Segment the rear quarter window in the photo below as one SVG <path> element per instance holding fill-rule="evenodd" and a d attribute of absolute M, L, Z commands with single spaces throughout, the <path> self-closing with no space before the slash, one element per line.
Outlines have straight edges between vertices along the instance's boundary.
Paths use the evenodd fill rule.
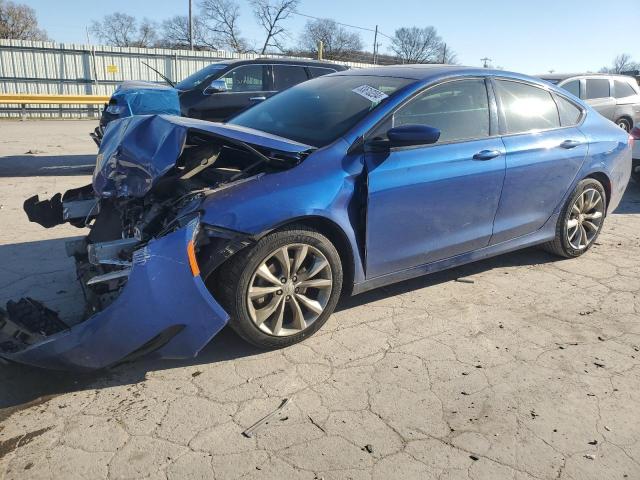
<path fill-rule="evenodd" d="M 634 89 L 628 82 L 621 80 L 614 80 L 614 92 L 616 98 L 623 98 L 635 95 L 637 95 L 637 93 Z"/>
<path fill-rule="evenodd" d="M 558 95 L 554 94 L 554 98 L 558 107 L 558 109 L 560 120 L 560 124 L 564 127 L 569 126 L 573 126 L 578 124 L 582 116 L 582 110 L 574 104 L 568 100 Z"/>

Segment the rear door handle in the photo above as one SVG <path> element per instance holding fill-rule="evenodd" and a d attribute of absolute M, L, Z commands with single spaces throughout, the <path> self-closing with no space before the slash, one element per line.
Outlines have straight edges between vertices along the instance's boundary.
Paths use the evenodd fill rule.
<path fill-rule="evenodd" d="M 255 97 L 250 97 L 249 101 L 261 101 L 266 100 L 266 97 L 264 96 L 257 96 Z"/>
<path fill-rule="evenodd" d="M 482 150 L 474 155 L 473 158 L 475 160 L 489 160 L 497 157 L 501 155 L 501 152 L 497 150 Z"/>
<path fill-rule="evenodd" d="M 571 149 L 576 147 L 580 145 L 581 143 L 580 141 L 574 140 L 565 140 L 558 146 L 565 149 Z"/>

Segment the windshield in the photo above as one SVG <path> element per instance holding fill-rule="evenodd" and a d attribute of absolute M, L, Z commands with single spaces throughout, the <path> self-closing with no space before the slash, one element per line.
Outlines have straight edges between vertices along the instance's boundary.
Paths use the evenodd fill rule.
<path fill-rule="evenodd" d="M 407 79 L 390 77 L 337 75 L 317 78 L 297 85 L 274 96 L 234 117 L 228 123 L 252 128 L 314 146 L 321 147 L 332 142 L 342 135 L 399 89 L 416 81 Z"/>
<path fill-rule="evenodd" d="M 217 71 L 227 68 L 228 65 L 224 64 L 219 64 L 215 63 L 217 64 L 212 64 L 196 72 L 182 80 L 181 82 L 177 83 L 176 88 L 180 90 L 189 90 L 194 88 L 199 85 L 205 80 Z"/>

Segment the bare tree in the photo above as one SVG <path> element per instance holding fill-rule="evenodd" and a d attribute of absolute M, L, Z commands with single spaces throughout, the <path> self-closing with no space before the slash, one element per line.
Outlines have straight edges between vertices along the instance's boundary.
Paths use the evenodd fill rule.
<path fill-rule="evenodd" d="M 326 57 L 335 60 L 341 60 L 363 49 L 362 39 L 358 33 L 351 32 L 331 19 L 317 19 L 306 23 L 300 38 L 300 43 L 303 49 L 317 55 L 318 44 L 321 40 L 323 43 L 323 50 Z"/>
<path fill-rule="evenodd" d="M 161 38 L 159 45 L 170 48 L 188 48 L 190 44 L 189 20 L 187 16 L 181 16 L 177 15 L 163 21 L 161 27 Z M 195 49 L 212 49 L 217 50 L 222 44 L 222 40 L 212 35 L 201 17 L 194 16 L 193 21 L 193 41 Z"/>
<path fill-rule="evenodd" d="M 283 24 L 296 10 L 300 0 L 251 0 L 251 4 L 256 18 L 267 34 L 260 53 L 265 54 L 269 47 L 274 47 L 281 51 L 283 50 L 281 42 L 281 37 L 287 34 Z"/>
<path fill-rule="evenodd" d="M 13 2 L 9 1 L 0 0 L 0 38 L 5 39 L 28 40 L 36 40 L 47 41 L 48 37 L 45 31 L 39 28 L 35 10 L 29 6 L 17 4 Z"/>
<path fill-rule="evenodd" d="M 439 63 L 453 65 L 458 64 L 457 55 L 447 44 L 443 42 L 441 48 L 439 55 Z"/>
<path fill-rule="evenodd" d="M 612 66 L 612 73 L 620 73 L 624 71 L 633 70 L 637 68 L 637 64 L 632 61 L 631 55 L 625 53 L 618 55 L 614 58 Z"/>
<path fill-rule="evenodd" d="M 391 48 L 403 63 L 436 63 L 440 61 L 442 50 L 442 40 L 434 27 L 430 26 L 424 28 L 414 27 L 404 27 L 397 30 L 391 42 Z"/>
<path fill-rule="evenodd" d="M 201 0 L 200 5 L 201 13 L 204 20 L 203 27 L 209 30 L 211 36 L 218 39 L 224 45 L 239 53 L 247 52 L 249 48 L 247 41 L 241 35 L 238 25 L 238 20 L 240 16 L 240 9 L 238 4 L 231 0 Z"/>
<path fill-rule="evenodd" d="M 115 46 L 128 47 L 149 47 L 154 45 L 157 39 L 156 25 L 152 22 L 144 18 L 139 25 L 135 17 L 119 12 L 105 16 L 101 21 L 93 21 L 90 27 L 91 33 L 107 44 Z"/>

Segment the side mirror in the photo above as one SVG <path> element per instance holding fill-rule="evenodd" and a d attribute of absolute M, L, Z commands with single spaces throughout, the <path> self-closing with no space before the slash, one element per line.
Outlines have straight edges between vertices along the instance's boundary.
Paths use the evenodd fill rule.
<path fill-rule="evenodd" d="M 203 93 L 206 95 L 210 95 L 216 93 L 224 92 L 228 91 L 227 85 L 225 81 L 221 79 L 216 79 L 218 80 L 213 80 L 209 86 L 205 89 Z"/>
<path fill-rule="evenodd" d="M 440 137 L 441 131 L 436 128 L 424 125 L 416 125 L 410 124 L 392 128 L 386 132 L 391 147 L 421 145 L 426 145 L 436 143 Z"/>

